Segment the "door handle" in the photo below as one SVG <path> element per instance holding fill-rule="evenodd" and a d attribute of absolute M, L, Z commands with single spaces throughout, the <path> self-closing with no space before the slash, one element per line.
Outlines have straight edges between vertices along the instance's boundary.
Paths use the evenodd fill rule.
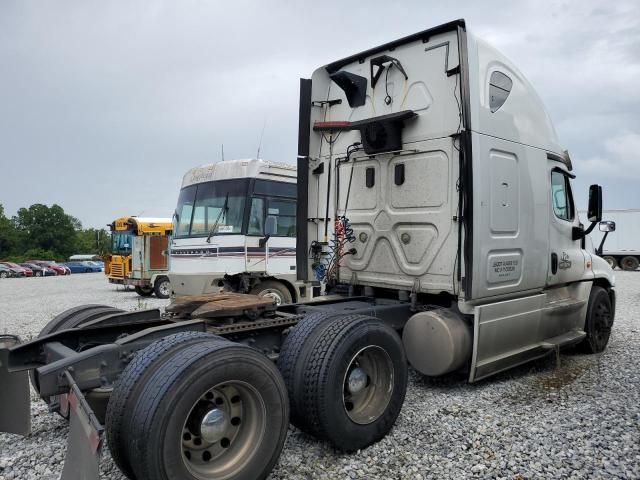
<path fill-rule="evenodd" d="M 551 256 L 551 270 L 552 274 L 556 275 L 558 268 L 558 257 L 556 253 L 552 253 Z"/>

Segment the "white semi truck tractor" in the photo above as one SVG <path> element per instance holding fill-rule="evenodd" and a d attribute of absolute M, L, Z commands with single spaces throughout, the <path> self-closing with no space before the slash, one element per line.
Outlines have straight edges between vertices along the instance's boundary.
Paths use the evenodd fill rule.
<path fill-rule="evenodd" d="M 349 453 L 382 439 L 394 425 L 405 400 L 409 367 L 428 377 L 463 371 L 470 383 L 573 345 L 589 354 L 605 350 L 616 312 L 614 278 L 607 262 L 585 250 L 585 237 L 601 219 L 601 188 L 591 186 L 588 212 L 581 225 L 572 196 L 572 165 L 537 94 L 516 67 L 500 53 L 468 32 L 465 22 L 459 19 L 324 65 L 301 82 L 297 200 L 296 276 L 307 303 L 274 306 L 265 298 L 237 293 L 182 297 L 161 313 L 156 310 L 125 312 L 91 304 L 64 312 L 50 323 L 40 337 L 25 343 L 7 335 L 0 352 L 0 427 L 5 431 L 27 433 L 29 417 L 28 370 L 40 395 L 57 412 L 70 418 L 69 451 L 62 478 L 97 478 L 100 447 L 105 438 L 117 466 L 134 479 L 265 479 L 283 449 L 289 423 Z M 265 219 L 264 238 L 276 232 L 275 221 Z"/>
<path fill-rule="evenodd" d="M 290 164 L 271 162 L 258 159 L 223 161 L 191 169 L 184 176 L 174 216 L 174 231 L 170 248 L 171 266 L 168 274 L 175 296 L 218 292 L 222 290 L 256 294 L 273 298 L 277 305 L 299 301 L 299 292 L 294 286 L 296 279 L 296 167 Z M 265 235 L 265 224 L 272 221 L 274 228 L 270 235 Z"/>

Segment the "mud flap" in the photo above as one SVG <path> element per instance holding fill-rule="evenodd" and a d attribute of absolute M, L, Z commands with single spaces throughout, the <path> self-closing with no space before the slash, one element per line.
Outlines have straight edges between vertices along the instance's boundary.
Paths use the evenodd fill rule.
<path fill-rule="evenodd" d="M 65 372 L 70 388 L 68 396 L 70 426 L 67 447 L 67 453 L 62 474 L 61 480 L 99 480 L 99 466 L 104 429 L 91 409 L 69 372 Z"/>
<path fill-rule="evenodd" d="M 12 433 L 22 435 L 28 435 L 31 430 L 30 395 L 28 372 L 24 371 L 8 372 L 8 365 L 9 349 L 21 342 L 18 337 L 6 335 L 0 335 L 0 432 Z"/>

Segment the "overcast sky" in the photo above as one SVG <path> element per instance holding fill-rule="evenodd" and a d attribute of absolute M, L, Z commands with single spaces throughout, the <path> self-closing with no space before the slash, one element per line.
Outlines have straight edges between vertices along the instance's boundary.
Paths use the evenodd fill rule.
<path fill-rule="evenodd" d="M 297 150 L 298 78 L 309 76 L 316 67 L 385 42 L 457 18 L 465 18 L 471 30 L 504 52 L 531 81 L 547 106 L 563 145 L 570 151 L 578 179 L 574 186 L 580 209 L 585 207 L 588 184 L 597 182 L 604 186 L 604 208 L 640 208 L 640 1 L 491 2 L 293 1 L 289 2 L 201 1 L 39 1 L 1 0 L 0 5 L 0 200 L 9 215 L 33 203 L 58 204 L 88 227 L 103 226 L 119 215 L 171 216 L 183 173 L 194 166 L 219 160 L 222 143 L 226 159 L 255 157 L 263 125 L 266 121 L 261 154 L 266 159 L 295 163 Z"/>

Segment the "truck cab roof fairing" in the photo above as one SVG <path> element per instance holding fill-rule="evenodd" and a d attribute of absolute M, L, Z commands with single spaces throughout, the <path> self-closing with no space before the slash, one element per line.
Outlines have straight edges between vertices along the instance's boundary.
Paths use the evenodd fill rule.
<path fill-rule="evenodd" d="M 473 35 L 467 34 L 468 41 L 470 88 L 471 122 L 473 131 L 515 142 L 540 148 L 564 157 L 564 150 L 561 146 L 551 119 L 542 101 L 532 85 L 513 63 L 494 47 Z M 505 76 L 512 82 L 506 98 L 501 106 L 493 111 L 491 103 L 492 74 L 497 72 Z"/>

